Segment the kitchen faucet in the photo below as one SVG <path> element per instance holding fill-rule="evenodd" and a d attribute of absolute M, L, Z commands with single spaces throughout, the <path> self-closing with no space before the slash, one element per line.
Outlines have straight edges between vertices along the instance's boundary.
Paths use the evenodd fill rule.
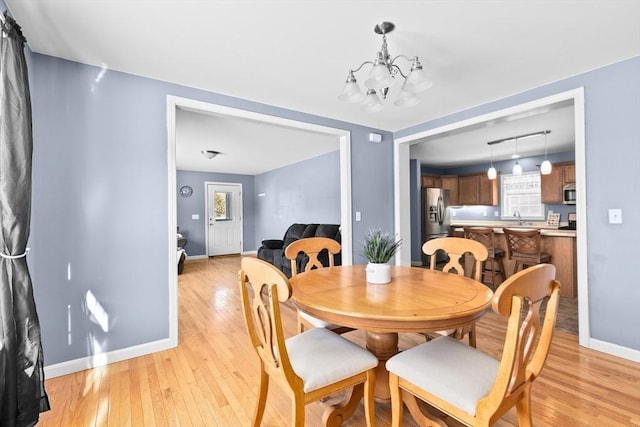
<path fill-rule="evenodd" d="M 517 218 L 518 220 L 518 225 L 523 225 L 524 223 L 523 219 L 521 217 L 519 210 L 515 210 L 513 216 Z"/>

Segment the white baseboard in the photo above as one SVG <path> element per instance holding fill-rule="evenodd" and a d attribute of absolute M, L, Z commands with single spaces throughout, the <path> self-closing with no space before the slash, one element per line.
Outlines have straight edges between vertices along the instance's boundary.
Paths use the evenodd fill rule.
<path fill-rule="evenodd" d="M 176 347 L 177 343 L 170 339 L 164 339 L 106 353 L 99 354 L 51 365 L 44 367 L 45 378 L 52 378 L 102 366 L 120 361 L 142 356 Z"/>
<path fill-rule="evenodd" d="M 186 259 L 187 261 L 189 260 L 193 260 L 206 259 L 209 257 L 206 255 L 188 255 Z M 240 254 L 244 256 L 249 255 L 257 256 L 257 250 L 253 250 L 251 251 L 244 251 Z"/>
<path fill-rule="evenodd" d="M 187 255 L 186 261 L 192 260 L 194 260 L 205 259 L 209 257 L 206 255 Z"/>
<path fill-rule="evenodd" d="M 607 342 L 591 338 L 589 341 L 590 349 L 599 351 L 618 357 L 633 361 L 634 362 L 640 362 L 640 350 L 636 350 Z"/>

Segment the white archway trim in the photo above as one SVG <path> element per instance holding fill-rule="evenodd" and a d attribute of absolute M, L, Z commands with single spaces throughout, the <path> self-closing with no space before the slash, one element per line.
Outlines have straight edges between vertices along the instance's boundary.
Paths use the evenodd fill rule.
<path fill-rule="evenodd" d="M 590 335 L 589 318 L 588 282 L 587 243 L 586 177 L 584 88 L 579 88 L 554 95 L 450 124 L 399 138 L 394 141 L 394 176 L 395 232 L 406 240 L 411 235 L 410 216 L 409 159 L 410 146 L 420 139 L 512 115 L 569 100 L 574 102 L 576 188 L 577 193 L 576 213 L 580 226 L 577 231 L 577 279 L 579 314 L 579 345 L 591 348 L 597 346 L 606 352 L 611 352 L 611 346 L 607 347 L 599 345 Z M 398 262 L 404 265 L 410 265 L 411 258 L 410 247 L 401 247 Z M 614 354 L 624 357 L 620 354 Z"/>

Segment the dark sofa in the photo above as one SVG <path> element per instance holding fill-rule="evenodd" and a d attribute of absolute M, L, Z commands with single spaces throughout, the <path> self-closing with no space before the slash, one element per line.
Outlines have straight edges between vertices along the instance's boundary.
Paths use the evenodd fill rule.
<path fill-rule="evenodd" d="M 291 277 L 291 265 L 289 260 L 284 256 L 284 250 L 289 244 L 298 239 L 312 237 L 329 237 L 341 243 L 340 225 L 332 224 L 303 224 L 295 223 L 288 228 L 284 235 L 283 239 L 275 239 L 263 240 L 257 254 L 258 258 L 266 261 L 272 264 L 281 270 L 287 277 Z M 302 254 L 297 257 L 297 267 L 298 271 L 303 271 L 309 258 Z M 320 253 L 318 258 L 323 265 L 328 266 L 328 253 Z M 341 265 L 341 253 L 335 255 L 334 260 L 334 265 Z"/>

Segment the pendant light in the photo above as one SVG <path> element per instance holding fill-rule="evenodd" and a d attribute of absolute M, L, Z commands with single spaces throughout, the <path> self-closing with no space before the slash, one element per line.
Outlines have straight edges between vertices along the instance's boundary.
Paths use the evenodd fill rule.
<path fill-rule="evenodd" d="M 515 141 L 515 154 L 511 157 L 517 160 L 516 161 L 513 167 L 512 172 L 513 176 L 518 176 L 522 175 L 522 168 L 519 164 L 517 159 L 520 157 L 518 153 L 518 138 L 516 138 Z"/>
<path fill-rule="evenodd" d="M 497 176 L 497 172 L 494 166 L 493 167 L 492 156 L 492 145 L 490 145 L 490 158 L 491 164 L 489 169 L 488 170 L 487 175 L 489 180 L 495 180 Z"/>
<path fill-rule="evenodd" d="M 540 173 L 543 175 L 548 175 L 551 173 L 552 169 L 552 165 L 548 159 L 547 158 L 547 133 L 550 131 L 546 131 L 544 134 L 545 144 L 544 146 L 545 150 L 545 159 L 542 163 L 540 167 Z"/>

